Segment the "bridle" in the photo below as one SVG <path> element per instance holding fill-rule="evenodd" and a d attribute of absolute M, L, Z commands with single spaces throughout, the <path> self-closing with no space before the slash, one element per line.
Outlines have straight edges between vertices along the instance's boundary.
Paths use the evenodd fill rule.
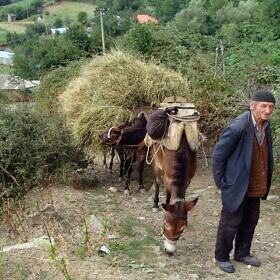
<path fill-rule="evenodd" d="M 109 140 L 111 137 L 111 133 L 112 129 L 116 128 L 114 126 L 112 127 L 108 130 L 107 136 Z"/>
<path fill-rule="evenodd" d="M 170 238 L 165 235 L 165 224 L 164 224 L 162 233 L 165 238 L 170 242 L 174 242 L 178 241 L 181 236 L 183 232 L 183 231 L 170 239 Z M 186 200 L 183 198 L 176 198 L 171 200 L 172 204 L 175 204 L 177 202 L 183 202 Z M 170 216 L 174 216 L 175 215 L 171 215 L 170 213 L 167 214 Z M 181 218 L 175 217 L 175 219 L 179 219 Z"/>

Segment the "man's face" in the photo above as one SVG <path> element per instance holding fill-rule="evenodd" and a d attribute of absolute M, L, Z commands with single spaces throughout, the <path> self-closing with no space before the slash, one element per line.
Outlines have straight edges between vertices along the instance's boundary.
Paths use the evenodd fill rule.
<path fill-rule="evenodd" d="M 255 119 L 257 122 L 260 121 L 268 120 L 270 118 L 275 106 L 274 103 L 270 102 L 263 102 L 255 101 L 251 101 L 250 105 L 250 109 L 253 114 Z"/>

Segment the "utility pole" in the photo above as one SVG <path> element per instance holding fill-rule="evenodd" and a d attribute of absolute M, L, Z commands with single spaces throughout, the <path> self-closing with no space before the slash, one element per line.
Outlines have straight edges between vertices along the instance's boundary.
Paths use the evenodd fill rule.
<path fill-rule="evenodd" d="M 107 9 L 97 9 L 97 11 L 99 11 L 100 20 L 101 28 L 102 44 L 103 55 L 105 55 L 105 38 L 104 33 L 103 18 L 103 12 L 107 11 L 105 10 Z"/>

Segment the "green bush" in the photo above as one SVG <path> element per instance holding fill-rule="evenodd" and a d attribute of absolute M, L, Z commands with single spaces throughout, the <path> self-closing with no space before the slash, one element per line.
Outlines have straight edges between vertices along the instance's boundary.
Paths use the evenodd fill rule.
<path fill-rule="evenodd" d="M 54 173 L 58 168 L 62 167 L 64 163 L 69 162 L 74 154 L 73 149 L 70 143 L 70 139 L 62 121 L 58 116 L 54 117 L 46 113 L 33 108 L 32 105 L 22 105 L 20 104 L 15 107 L 8 106 L 0 110 L 0 193 L 5 192 L 10 189 L 6 196 L 18 197 L 23 193 L 32 187 L 40 183 L 47 183 L 50 175 Z"/>
<path fill-rule="evenodd" d="M 274 93 L 276 97 L 276 109 L 273 113 L 271 122 L 273 133 L 273 141 L 274 161 L 274 180 L 279 182 L 280 180 L 280 113 L 279 109 L 280 93 L 279 91 L 275 91 Z"/>

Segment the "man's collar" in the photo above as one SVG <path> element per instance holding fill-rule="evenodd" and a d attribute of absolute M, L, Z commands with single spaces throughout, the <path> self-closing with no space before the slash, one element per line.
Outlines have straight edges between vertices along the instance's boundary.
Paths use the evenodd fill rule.
<path fill-rule="evenodd" d="M 256 121 L 254 117 L 252 112 L 251 111 L 251 116 L 254 127 L 256 127 Z"/>
<path fill-rule="evenodd" d="M 257 128 L 256 121 L 252 112 L 251 113 L 252 121 L 255 128 Z M 262 128 L 263 126 L 263 130 L 268 126 L 268 122 L 269 121 L 265 120 L 263 122 Z"/>

